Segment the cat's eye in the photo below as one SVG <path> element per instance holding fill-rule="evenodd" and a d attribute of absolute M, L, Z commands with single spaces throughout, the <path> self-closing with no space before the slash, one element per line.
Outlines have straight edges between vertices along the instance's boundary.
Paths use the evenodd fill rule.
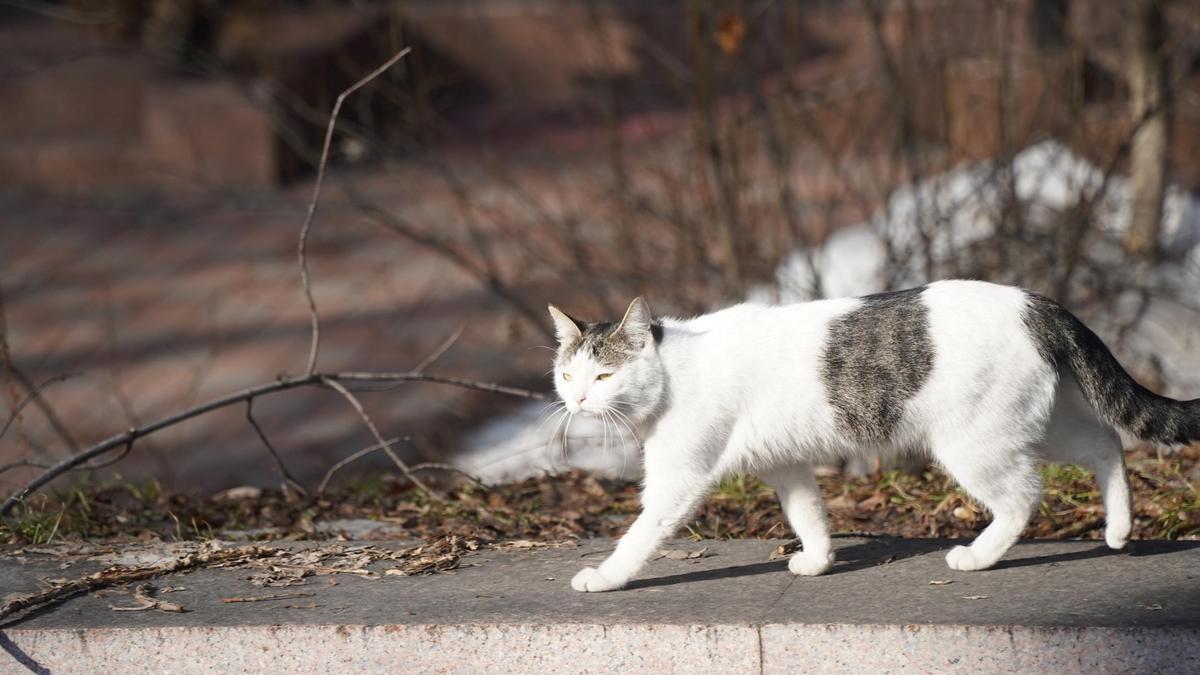
<path fill-rule="evenodd" d="M 563 379 L 567 381 L 571 381 L 572 377 L 570 373 L 564 372 L 562 374 Z"/>
<path fill-rule="evenodd" d="M 612 373 L 600 373 L 596 378 L 597 381 L 604 381 L 609 379 L 612 375 Z"/>

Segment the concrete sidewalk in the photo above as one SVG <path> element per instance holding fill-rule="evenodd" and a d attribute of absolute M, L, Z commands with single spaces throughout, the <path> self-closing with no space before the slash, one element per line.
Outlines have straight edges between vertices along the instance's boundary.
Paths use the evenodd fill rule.
<path fill-rule="evenodd" d="M 481 550 L 465 557 L 459 571 L 431 576 L 364 579 L 347 575 L 310 577 L 304 585 L 282 588 L 253 587 L 247 569 L 205 569 L 158 580 L 154 585 L 184 587 L 164 597 L 190 610 L 183 614 L 110 609 L 133 604 L 129 595 L 82 596 L 3 625 L 1 672 L 105 672 L 703 672 L 726 673 L 787 672 L 1200 672 L 1200 542 L 1134 542 L 1128 552 L 1113 553 L 1094 542 L 1023 542 L 994 571 L 957 573 L 944 566 L 948 541 L 838 538 L 840 563 L 824 578 L 794 578 L 783 560 L 768 560 L 779 541 L 672 542 L 670 550 L 705 551 L 704 558 L 655 560 L 628 590 L 602 594 L 576 594 L 567 584 L 577 569 L 600 561 L 613 542 L 597 541 L 570 548 L 508 551 Z M 40 577 L 74 577 L 103 565 L 79 562 L 64 571 L 58 561 L 28 555 L 0 560 L 0 586 L 6 594 L 37 591 Z M 304 592 L 304 597 L 246 603 L 224 603 L 221 598 L 262 596 Z"/>

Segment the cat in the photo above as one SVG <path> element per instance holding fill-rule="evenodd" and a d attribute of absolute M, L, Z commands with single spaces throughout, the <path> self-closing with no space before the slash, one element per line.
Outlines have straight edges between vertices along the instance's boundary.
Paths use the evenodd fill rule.
<path fill-rule="evenodd" d="M 786 518 L 803 545 L 787 562 L 795 575 L 820 575 L 834 564 L 828 521 L 812 467 L 866 452 L 890 453 L 903 448 L 922 448 L 993 514 L 993 520 L 969 546 L 955 546 L 945 557 L 950 568 L 961 571 L 988 569 L 1015 543 L 1041 498 L 1038 464 L 1044 461 L 1075 463 L 1094 471 L 1106 510 L 1105 542 L 1114 549 L 1125 547 L 1131 532 L 1131 503 L 1119 428 L 1138 438 L 1163 444 L 1186 444 L 1200 439 L 1200 399 L 1182 402 L 1154 394 L 1133 381 L 1091 329 L 1055 301 L 1018 288 L 977 281 L 947 280 L 908 290 L 782 306 L 743 304 L 691 319 L 654 319 L 644 299 L 633 300 L 620 322 L 583 322 L 550 305 L 558 341 L 554 371 L 556 391 L 569 414 L 620 417 L 644 440 L 642 510 L 612 554 L 597 567 L 582 569 L 570 582 L 575 591 L 609 591 L 624 587 L 721 478 L 738 471 L 754 474 L 776 489 Z"/>

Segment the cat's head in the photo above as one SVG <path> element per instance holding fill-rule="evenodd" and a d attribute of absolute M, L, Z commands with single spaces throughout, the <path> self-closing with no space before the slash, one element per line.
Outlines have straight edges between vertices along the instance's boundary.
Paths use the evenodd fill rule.
<path fill-rule="evenodd" d="M 633 300 L 620 322 L 585 322 L 574 318 L 551 305 L 549 311 L 554 320 L 559 344 L 554 369 L 556 391 L 570 412 L 596 414 L 602 411 L 615 409 L 633 417 L 641 417 L 655 404 L 663 389 L 661 366 L 655 346 L 663 328 L 654 322 L 646 302 L 640 297 Z"/>

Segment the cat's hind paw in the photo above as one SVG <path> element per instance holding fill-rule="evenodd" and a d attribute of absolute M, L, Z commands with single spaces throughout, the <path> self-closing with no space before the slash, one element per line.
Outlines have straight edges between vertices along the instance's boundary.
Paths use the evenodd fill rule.
<path fill-rule="evenodd" d="M 598 569 L 594 568 L 585 568 L 575 575 L 570 584 L 574 590 L 582 592 L 600 592 L 616 590 L 624 586 L 624 582 L 620 582 L 608 579 L 600 573 Z"/>
<path fill-rule="evenodd" d="M 830 569 L 835 559 L 834 553 L 830 552 L 823 556 L 809 555 L 802 552 L 793 555 L 790 559 L 788 565 L 790 571 L 794 574 L 804 576 L 817 576 L 825 573 Z"/>
<path fill-rule="evenodd" d="M 946 560 L 949 567 L 954 570 L 961 571 L 974 571 L 990 567 L 990 564 L 984 564 L 969 547 L 963 546 L 956 546 L 946 555 Z"/>

